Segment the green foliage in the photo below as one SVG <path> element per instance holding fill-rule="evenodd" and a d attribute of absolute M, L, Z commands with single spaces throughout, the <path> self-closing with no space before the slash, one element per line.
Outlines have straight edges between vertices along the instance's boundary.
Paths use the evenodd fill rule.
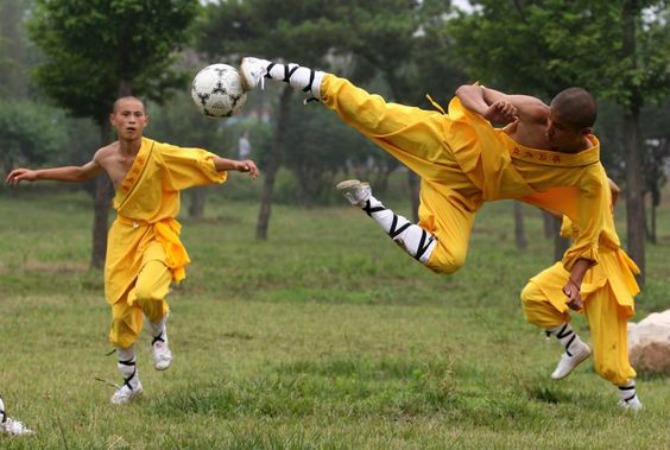
<path fill-rule="evenodd" d="M 342 15 L 343 4 L 336 5 L 326 0 L 246 0 L 242 2 L 224 2 L 208 4 L 206 12 L 198 30 L 200 34 L 199 49 L 210 55 L 227 56 L 231 58 L 250 55 L 272 58 L 284 58 L 288 61 L 300 61 L 303 65 L 319 66 L 334 43 L 343 43 L 349 41 L 352 35 L 345 25 L 346 17 Z"/>
<path fill-rule="evenodd" d="M 475 12 L 461 16 L 449 22 L 449 30 L 458 43 L 454 48 L 467 63 L 471 73 L 481 78 L 482 82 L 496 85 L 506 90 L 532 94 L 547 98 L 568 86 L 579 85 L 588 89 L 598 96 L 610 98 L 623 105 L 630 104 L 630 86 L 638 86 L 648 100 L 663 98 L 670 90 L 668 63 L 670 48 L 668 44 L 670 32 L 662 16 L 667 15 L 666 2 L 661 0 L 637 2 L 642 7 L 659 7 L 660 14 L 643 23 L 641 9 L 636 12 L 638 44 L 635 55 L 637 66 L 633 66 L 630 60 L 621 57 L 623 40 L 622 10 L 625 2 L 621 0 L 579 0 L 568 2 L 561 0 L 534 0 L 523 2 L 488 0 L 474 0 Z"/>
<path fill-rule="evenodd" d="M 30 80 L 26 76 L 27 68 L 30 64 L 33 53 L 30 48 L 23 24 L 32 2 L 31 0 L 3 0 L 0 4 L 0 81 L 0 97 L 4 99 L 23 99 L 31 92 Z"/>
<path fill-rule="evenodd" d="M 167 88 L 183 85 L 184 76 L 171 68 L 174 61 L 174 51 L 180 49 L 188 37 L 188 26 L 195 17 L 198 7 L 197 0 L 146 1 L 130 0 L 37 0 L 29 26 L 32 39 L 48 57 L 48 61 L 38 67 L 36 73 L 37 81 L 45 92 L 59 104 L 71 110 L 76 116 L 93 118 L 100 123 L 106 120 L 112 103 L 126 88 L 135 94 L 159 101 Z"/>
<path fill-rule="evenodd" d="M 227 121 L 208 118 L 201 114 L 194 106 L 188 90 L 185 84 L 182 89 L 169 99 L 162 105 L 148 104 L 148 112 L 150 124 L 147 130 L 153 138 L 163 142 L 168 142 L 178 146 L 204 148 L 225 157 L 232 155 L 231 149 L 233 145 L 232 136 L 228 136 Z"/>
<path fill-rule="evenodd" d="M 298 198 L 300 203 L 304 205 L 323 204 L 330 197 L 338 175 L 348 172 L 347 160 L 362 155 L 381 155 L 381 151 L 369 141 L 348 129 L 333 113 L 316 105 L 308 105 L 304 108 L 295 108 L 292 114 L 288 126 L 294 131 L 287 135 L 285 145 L 288 150 L 285 159 L 286 167 L 292 171 L 300 187 Z"/>
<path fill-rule="evenodd" d="M 53 108 L 26 101 L 8 102 L 0 101 L 0 167 L 7 171 L 19 164 L 41 164 L 49 160 L 53 160 L 53 156 L 57 154 L 67 147 L 68 137 L 66 130 L 66 119 L 62 112 Z"/>
<path fill-rule="evenodd" d="M 428 91 L 439 100 L 449 97 L 464 76 L 454 67 L 455 61 L 447 56 L 450 44 L 444 33 L 445 16 L 450 11 L 448 2 L 430 1 L 421 3 L 396 0 L 349 2 L 250 0 L 242 2 L 224 2 L 209 5 L 199 27 L 199 49 L 209 55 L 233 63 L 243 55 L 251 55 L 300 64 L 334 72 L 366 85 L 391 100 L 433 108 L 424 97 Z M 300 186 L 298 193 L 301 202 L 306 205 L 324 201 L 328 196 L 324 187 L 333 185 L 335 175 L 346 168 L 346 161 L 366 162 L 372 156 L 380 169 L 397 167 L 397 163 L 362 139 L 353 131 L 342 125 L 334 118 L 310 105 L 309 108 L 291 108 L 283 161 L 295 174 Z M 273 101 L 274 117 L 290 112 L 277 110 Z"/>

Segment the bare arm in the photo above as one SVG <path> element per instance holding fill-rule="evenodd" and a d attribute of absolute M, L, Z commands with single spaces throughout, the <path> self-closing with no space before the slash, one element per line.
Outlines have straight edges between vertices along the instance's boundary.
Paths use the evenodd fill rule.
<path fill-rule="evenodd" d="M 457 88 L 456 95 L 460 100 L 463 106 L 493 122 L 508 123 L 518 119 L 523 122 L 534 123 L 545 123 L 548 116 L 549 107 L 540 100 L 535 97 L 523 95 L 509 95 L 496 90 L 477 85 L 464 85 Z"/>
<path fill-rule="evenodd" d="M 583 308 L 583 302 L 581 296 L 581 287 L 584 275 L 593 263 L 586 259 L 578 259 L 573 266 L 572 270 L 570 272 L 570 276 L 567 284 L 562 288 L 568 299 L 567 305 L 573 310 L 578 311 Z"/>
<path fill-rule="evenodd" d="M 22 168 L 16 169 L 9 173 L 6 179 L 6 183 L 12 185 L 18 184 L 22 181 L 27 181 L 31 182 L 43 180 L 50 180 L 68 182 L 82 182 L 93 178 L 103 172 L 103 169 L 95 158 L 82 166 L 68 166 L 45 169 L 33 170 Z"/>
<path fill-rule="evenodd" d="M 233 170 L 241 172 L 248 172 L 253 179 L 257 178 L 259 174 L 259 170 L 254 162 L 250 160 L 244 160 L 240 161 L 223 158 L 217 156 L 214 159 L 214 164 L 217 171 L 226 171 Z"/>
<path fill-rule="evenodd" d="M 489 107 L 489 106 L 484 97 L 484 90 L 482 86 L 475 84 L 470 85 L 462 85 L 456 90 L 455 94 L 460 100 L 464 107 L 480 115 L 484 116 Z"/>

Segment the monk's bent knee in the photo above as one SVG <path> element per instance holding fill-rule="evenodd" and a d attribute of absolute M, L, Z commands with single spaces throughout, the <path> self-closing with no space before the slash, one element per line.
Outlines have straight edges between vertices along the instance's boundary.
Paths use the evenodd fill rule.
<path fill-rule="evenodd" d="M 428 261 L 425 264 L 427 268 L 436 273 L 441 274 L 451 274 L 456 272 L 465 264 L 466 258 L 465 252 L 461 252 L 445 251 L 444 247 L 438 245 L 434 250 Z"/>

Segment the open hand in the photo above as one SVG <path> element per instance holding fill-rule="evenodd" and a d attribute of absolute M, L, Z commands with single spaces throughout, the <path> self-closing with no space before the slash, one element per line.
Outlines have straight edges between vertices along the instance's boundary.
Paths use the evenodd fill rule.
<path fill-rule="evenodd" d="M 10 172 L 6 178 L 6 183 L 10 185 L 16 185 L 22 181 L 31 181 L 29 182 L 35 181 L 36 177 L 35 171 L 30 170 L 28 169 L 20 168 L 14 170 Z"/>

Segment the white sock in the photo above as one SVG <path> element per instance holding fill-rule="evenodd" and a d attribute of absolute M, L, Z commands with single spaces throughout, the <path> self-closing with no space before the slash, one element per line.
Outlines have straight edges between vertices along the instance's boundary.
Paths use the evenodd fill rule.
<path fill-rule="evenodd" d="M 635 380 L 631 378 L 626 384 L 622 386 L 618 386 L 619 393 L 621 400 L 627 403 L 632 400 L 636 397 Z"/>
<path fill-rule="evenodd" d="M 155 323 L 148 321 L 151 335 L 154 340 L 161 338 L 165 341 L 167 341 L 166 326 L 167 318 L 166 314 L 160 321 Z"/>
<path fill-rule="evenodd" d="M 321 100 L 320 86 L 324 75 L 323 71 L 317 71 L 292 63 L 284 64 L 269 62 L 267 69 L 269 77 L 274 80 L 288 82 L 294 88 L 302 90 L 304 92 L 308 92 L 317 99 Z"/>
<path fill-rule="evenodd" d="M 572 328 L 567 322 L 555 328 L 546 331 L 547 335 L 552 335 L 556 336 L 559 342 L 565 349 L 566 353 L 570 356 L 572 356 L 571 349 L 576 345 L 582 343 L 580 338 Z"/>
<path fill-rule="evenodd" d="M 437 243 L 436 237 L 426 230 L 412 223 L 404 217 L 396 214 L 391 210 L 387 208 L 377 199 L 371 195 L 363 210 L 379 224 L 389 236 L 409 254 L 416 259 L 425 264 L 429 259 Z"/>
<path fill-rule="evenodd" d="M 139 385 L 139 380 L 136 367 L 136 357 L 133 345 L 127 349 L 117 348 L 118 364 L 117 366 L 124 379 L 124 385 L 128 385 L 133 390 L 137 389 Z"/>

